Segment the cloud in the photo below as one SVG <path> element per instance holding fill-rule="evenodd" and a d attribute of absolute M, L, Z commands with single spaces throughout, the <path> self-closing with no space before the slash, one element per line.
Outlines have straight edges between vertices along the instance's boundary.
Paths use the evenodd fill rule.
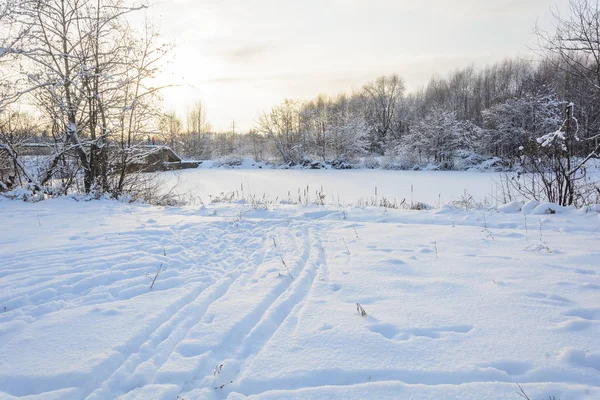
<path fill-rule="evenodd" d="M 206 56 L 232 64 L 242 64 L 252 62 L 264 58 L 273 53 L 277 50 L 276 46 L 271 42 L 262 40 L 249 41 L 242 37 L 225 35 L 223 36 L 216 36 L 206 37 L 201 39 L 195 38 L 194 41 L 197 45 L 196 49 L 201 52 Z"/>
<path fill-rule="evenodd" d="M 222 49 L 216 52 L 218 56 L 227 62 L 234 64 L 239 64 L 248 62 L 257 59 L 273 50 L 271 46 L 264 44 L 246 44 L 239 47 L 227 49 Z"/>

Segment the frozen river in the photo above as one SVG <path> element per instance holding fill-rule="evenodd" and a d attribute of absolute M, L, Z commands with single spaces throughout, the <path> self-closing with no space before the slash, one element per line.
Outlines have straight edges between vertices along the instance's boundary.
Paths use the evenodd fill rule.
<path fill-rule="evenodd" d="M 496 204 L 496 182 L 501 178 L 499 173 L 443 171 L 397 171 L 375 170 L 289 170 L 267 169 L 196 169 L 171 172 L 162 173 L 170 187 L 177 183 L 176 192 L 187 193 L 200 197 L 204 201 L 209 201 L 209 196 L 243 190 L 245 194 L 250 193 L 262 197 L 264 193 L 271 200 L 285 200 L 290 197 L 298 199 L 298 191 L 304 192 L 307 187 L 311 198 L 316 197 L 316 191 L 322 190 L 325 195 L 325 203 L 333 203 L 356 204 L 361 200 L 374 198 L 377 193 L 378 199 L 385 198 L 391 201 L 411 201 L 411 187 L 413 202 L 424 202 L 434 206 L 440 203 L 446 203 L 459 199 L 466 193 L 472 196 L 474 200 Z"/>

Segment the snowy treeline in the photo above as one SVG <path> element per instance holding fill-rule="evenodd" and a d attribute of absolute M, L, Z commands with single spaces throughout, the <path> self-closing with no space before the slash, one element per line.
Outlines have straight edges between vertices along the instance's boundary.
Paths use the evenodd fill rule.
<path fill-rule="evenodd" d="M 600 128 L 598 103 L 591 90 L 583 91 L 581 85 L 569 77 L 570 73 L 550 61 L 530 62 L 508 59 L 480 70 L 472 66 L 452 72 L 445 78 L 435 77 L 423 88 L 413 93 L 405 93 L 403 79 L 396 75 L 380 77 L 357 92 L 333 97 L 320 96 L 310 101 L 286 100 L 259 118 L 256 133 L 265 136 L 264 140 L 248 137 L 248 144 L 230 145 L 231 150 L 253 155 L 251 141 L 266 147 L 262 154 L 287 163 L 298 163 L 304 160 L 355 162 L 360 156 L 385 156 L 389 163 L 399 168 L 411 168 L 433 163 L 448 169 L 460 167 L 454 164 L 458 157 L 498 157 L 509 167 L 538 148 L 537 138 L 560 127 L 568 101 L 574 100 L 575 117 L 579 122 L 579 142 L 573 150 L 578 155 L 588 154 L 595 145 L 595 140 L 585 140 L 594 137 Z M 218 155 L 228 155 L 219 150 Z"/>
<path fill-rule="evenodd" d="M 160 39 L 151 25 L 147 23 L 136 29 L 127 17 L 147 7 L 118 0 L 84 1 L 58 0 L 0 0 L 0 30 L 4 33 L 0 39 L 0 95 L 0 191 L 25 186 L 38 193 L 61 194 L 73 191 L 107 193 L 118 196 L 139 188 L 141 176 L 134 174 L 136 163 L 145 153 L 137 145 L 155 132 L 160 114 L 159 89 L 153 79 L 170 47 Z M 50 150 L 44 162 L 33 170 L 23 160 L 24 151 L 22 143 L 31 139 L 32 131 L 43 134 Z"/>
<path fill-rule="evenodd" d="M 586 179 L 585 162 L 600 155 L 600 32 L 600 8 L 597 1 L 571 0 L 571 15 L 566 18 L 555 16 L 555 33 L 538 32 L 540 58 L 534 62 L 508 59 L 485 68 L 467 67 L 433 79 L 423 88 L 407 94 L 404 80 L 398 75 L 383 76 L 364 85 L 361 90 L 332 97 L 321 95 L 310 101 L 286 100 L 258 117 L 254 131 L 243 135 L 232 133 L 212 134 L 202 103 L 193 104 L 184 124 L 174 113 L 161 111 L 154 78 L 168 49 L 148 23 L 139 32 L 128 23 L 127 16 L 146 7 L 115 0 L 74 2 L 70 0 L 0 0 L 0 30 L 9 33 L 0 38 L 0 190 L 26 185 L 40 191 L 63 193 L 74 191 L 109 193 L 118 197 L 139 185 L 136 163 L 148 155 L 141 145 L 163 143 L 191 159 L 249 155 L 259 160 L 272 159 L 289 164 L 326 160 L 342 167 L 361 158 L 367 167 L 381 162 L 392 168 L 413 168 L 432 164 L 445 169 L 462 168 L 490 159 L 508 169 L 517 164 L 525 172 L 538 173 L 542 181 L 532 185 L 544 187 L 544 198 L 566 204 L 576 202 L 577 182 Z M 23 162 L 20 143 L 27 139 L 31 120 L 22 116 L 33 115 L 39 132 L 44 132 L 53 149 L 45 164 L 31 172 Z M 540 189 L 531 189 L 526 193 L 535 198 Z M 19 104 L 29 105 L 25 113 L 17 108 Z"/>
<path fill-rule="evenodd" d="M 564 120 L 565 106 L 574 103 L 574 117 L 578 122 L 578 140 L 572 149 L 573 155 L 586 156 L 597 146 L 596 137 L 600 131 L 600 109 L 597 90 L 594 86 L 587 86 L 574 76 L 571 66 L 554 57 L 536 62 L 508 59 L 484 68 L 468 67 L 452 72 L 443 78 L 435 77 L 423 88 L 406 94 L 404 79 L 395 75 L 381 77 L 367 84 L 359 91 L 331 97 L 321 95 L 310 101 L 286 100 L 258 118 L 255 129 L 248 135 L 198 133 L 191 131 L 178 136 L 176 147 L 190 157 L 213 158 L 232 156 L 251 156 L 259 160 L 273 159 L 286 163 L 300 163 L 306 160 L 352 163 L 363 157 L 384 155 L 389 167 L 408 169 L 433 164 L 441 168 L 452 169 L 494 157 L 507 168 L 538 152 L 538 138 L 559 128 Z"/>

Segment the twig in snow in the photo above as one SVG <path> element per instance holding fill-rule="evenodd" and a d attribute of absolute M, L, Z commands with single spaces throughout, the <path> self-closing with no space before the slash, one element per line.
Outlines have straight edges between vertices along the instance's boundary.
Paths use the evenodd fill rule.
<path fill-rule="evenodd" d="M 245 216 L 249 213 L 250 213 L 251 210 L 248 210 L 244 211 L 239 211 L 239 213 L 231 222 L 232 225 L 236 225 L 236 226 L 240 224 Z"/>
<path fill-rule="evenodd" d="M 517 387 L 518 386 L 520 391 L 516 392 L 520 397 L 527 400 L 531 400 L 524 391 L 522 387 L 521 387 L 519 383 L 517 383 Z"/>
<path fill-rule="evenodd" d="M 160 274 L 166 270 L 162 268 L 162 263 L 157 269 L 155 274 L 153 276 L 149 274 L 146 274 L 146 276 L 151 282 L 150 290 L 152 290 L 153 287 Z"/>
<path fill-rule="evenodd" d="M 294 278 L 284 259 L 282 254 L 279 248 L 278 248 L 274 237 L 272 238 L 274 245 L 274 247 L 278 250 L 281 261 L 284 267 L 285 267 L 288 272 L 291 279 L 293 280 Z"/>
<path fill-rule="evenodd" d="M 487 225 L 487 221 L 486 220 L 485 215 L 483 216 L 484 222 L 484 230 L 483 228 L 482 232 L 486 233 L 488 237 L 492 239 L 494 241 L 496 241 L 495 237 L 493 235 L 489 230 Z"/>
<path fill-rule="evenodd" d="M 540 233 L 540 237 L 539 244 L 535 245 L 531 245 L 525 248 L 525 250 L 536 250 L 539 252 L 545 251 L 548 253 L 552 253 L 552 250 L 547 246 L 543 240 L 542 220 L 539 221 Z"/>
<path fill-rule="evenodd" d="M 232 379 L 231 381 L 230 381 L 219 386 L 216 386 L 215 389 L 217 390 L 222 389 L 228 385 L 233 383 Z"/>
<path fill-rule="evenodd" d="M 357 309 L 358 314 L 363 317 L 367 316 L 367 314 L 363 307 L 358 303 L 356 303 Z"/>
<path fill-rule="evenodd" d="M 347 252 L 350 256 L 351 253 L 348 246 L 346 240 L 345 242 L 345 238 L 342 237 L 343 243 L 344 243 L 347 250 Z"/>
<path fill-rule="evenodd" d="M 436 258 L 440 258 L 438 256 L 438 253 L 437 242 L 433 242 L 435 251 Z"/>
<path fill-rule="evenodd" d="M 223 364 L 220 364 L 216 366 L 214 370 L 213 375 L 217 375 L 220 374 L 223 367 Z"/>

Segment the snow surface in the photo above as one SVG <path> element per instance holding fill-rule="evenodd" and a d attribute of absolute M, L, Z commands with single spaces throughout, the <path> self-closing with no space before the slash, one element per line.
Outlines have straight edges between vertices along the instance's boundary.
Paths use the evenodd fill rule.
<path fill-rule="evenodd" d="M 244 169 L 210 169 L 204 168 L 162 173 L 168 187 L 176 186 L 176 191 L 198 196 L 204 201 L 209 201 L 211 196 L 243 190 L 261 197 L 265 195 L 270 199 L 286 200 L 288 196 L 297 197 L 298 190 L 304 191 L 308 187 L 312 198 L 316 191 L 324 190 L 326 204 L 358 204 L 360 200 L 375 198 L 375 189 L 380 200 L 383 196 L 392 202 L 395 198 L 400 203 L 404 198 L 409 204 L 411 199 L 411 185 L 413 200 L 433 205 L 448 203 L 459 199 L 466 193 L 472 196 L 475 201 L 494 203 L 497 196 L 496 182 L 500 180 L 500 173 L 494 173 L 443 171 L 397 171 L 375 170 L 303 170 L 254 169 L 247 165 Z"/>
<path fill-rule="evenodd" d="M 278 205 L 269 210 L 253 209 L 247 204 L 214 204 L 198 207 L 163 208 L 104 200 L 87 202 L 64 198 L 32 204 L 0 199 L 0 398 L 55 399 L 467 399 L 517 399 L 518 382 L 532 399 L 555 398 L 574 400 L 600 398 L 600 219 L 597 212 L 560 209 L 560 213 L 523 214 L 540 208 L 540 204 L 511 204 L 500 211 L 467 211 L 446 207 L 429 211 L 397 211 L 378 208 Z M 150 279 L 162 268 L 152 290 Z M 356 302 L 364 308 L 366 316 L 359 315 Z"/>

